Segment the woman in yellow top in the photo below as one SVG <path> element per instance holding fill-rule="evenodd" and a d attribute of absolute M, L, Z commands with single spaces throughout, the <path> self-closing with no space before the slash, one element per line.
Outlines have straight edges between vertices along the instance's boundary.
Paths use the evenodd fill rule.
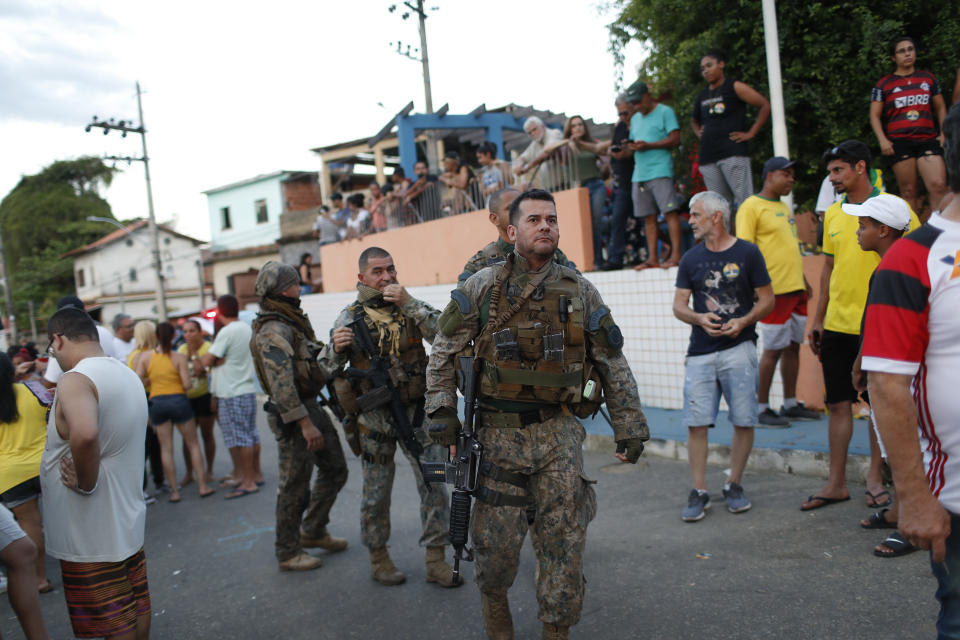
<path fill-rule="evenodd" d="M 170 488 L 170 503 L 180 502 L 181 497 L 176 481 L 175 461 L 173 454 L 173 424 L 177 425 L 189 451 L 194 468 L 203 469 L 203 459 L 198 440 L 193 413 L 185 392 L 191 385 L 186 357 L 172 350 L 172 343 L 175 331 L 170 322 L 161 322 L 157 327 L 157 346 L 155 350 L 142 352 L 136 358 L 135 370 L 149 390 L 149 408 L 150 420 L 156 429 L 161 448 L 161 457 L 165 476 Z M 207 485 L 206 477 L 198 477 L 199 493 L 202 498 L 211 495 L 216 491 Z"/>
<path fill-rule="evenodd" d="M 210 483 L 214 481 L 213 468 L 216 450 L 216 441 L 214 431 L 215 414 L 212 410 L 212 397 L 209 391 L 207 371 L 200 360 L 209 350 L 211 343 L 205 340 L 200 324 L 195 320 L 187 320 L 182 326 L 183 335 L 185 342 L 178 349 L 178 353 L 185 355 L 188 359 L 192 385 L 186 392 L 202 437 L 206 466 L 206 482 Z M 193 482 L 193 467 L 184 441 L 183 452 L 186 468 L 185 476 L 181 482 L 181 487 Z"/>
<path fill-rule="evenodd" d="M 39 478 L 40 466 L 46 439 L 46 420 L 49 398 L 44 387 L 36 383 L 24 384 L 14 383 L 15 370 L 11 360 L 5 353 L 0 352 L 0 501 L 13 512 L 15 519 L 37 548 L 36 578 L 39 591 L 45 593 L 54 589 L 45 576 L 43 530 L 38 501 L 41 491 Z"/>
<path fill-rule="evenodd" d="M 144 351 L 152 351 L 156 346 L 156 325 L 148 320 L 141 320 L 134 325 L 134 348 L 126 359 L 128 367 L 135 370 L 135 364 L 137 356 Z M 159 441 L 155 429 L 147 422 L 145 447 L 150 469 L 150 474 L 158 491 L 162 491 L 165 486 Z M 152 497 L 148 499 L 148 505 L 155 501 Z M 146 478 L 144 483 L 146 488 Z"/>

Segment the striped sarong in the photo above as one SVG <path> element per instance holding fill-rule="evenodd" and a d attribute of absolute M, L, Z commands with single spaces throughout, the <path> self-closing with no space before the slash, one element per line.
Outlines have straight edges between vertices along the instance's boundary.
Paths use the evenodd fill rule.
<path fill-rule="evenodd" d="M 102 562 L 82 563 L 60 560 L 65 597 L 74 634 L 78 638 L 99 638 L 118 635 L 135 629 L 138 616 L 150 615 L 151 607 L 144 551 L 142 547 L 136 554 L 120 562 Z"/>

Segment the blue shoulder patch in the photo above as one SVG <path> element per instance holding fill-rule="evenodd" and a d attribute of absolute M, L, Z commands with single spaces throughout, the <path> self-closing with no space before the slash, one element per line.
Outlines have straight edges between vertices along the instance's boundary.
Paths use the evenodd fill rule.
<path fill-rule="evenodd" d="M 464 291 L 460 289 L 456 289 L 451 292 L 451 298 L 457 303 L 461 314 L 467 314 L 470 310 L 470 303 Z"/>
<path fill-rule="evenodd" d="M 592 333 L 599 331 L 600 327 L 600 323 L 604 316 L 609 315 L 609 310 L 605 307 L 600 307 L 591 314 L 589 318 L 587 329 Z"/>

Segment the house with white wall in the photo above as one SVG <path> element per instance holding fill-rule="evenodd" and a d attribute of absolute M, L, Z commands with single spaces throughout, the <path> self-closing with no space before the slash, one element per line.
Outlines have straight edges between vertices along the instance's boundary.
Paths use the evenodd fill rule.
<path fill-rule="evenodd" d="M 269 260 L 280 260 L 280 255 L 276 241 L 281 236 L 280 216 L 284 209 L 283 180 L 297 172 L 280 170 L 204 191 L 207 198 L 211 240 L 210 245 L 214 290 L 218 296 L 227 293 L 237 295 L 242 304 L 252 298 L 252 286 L 259 268 Z"/>
<path fill-rule="evenodd" d="M 158 315 L 156 304 L 157 276 L 153 263 L 152 246 L 147 220 L 138 220 L 87 245 L 68 252 L 64 257 L 73 259 L 73 271 L 77 294 L 89 309 L 100 307 L 102 319 L 108 323 L 116 313 L 125 313 L 136 319 L 156 319 Z M 158 223 L 157 228 L 168 315 L 177 316 L 195 313 L 213 303 L 213 291 L 211 287 L 201 285 L 204 280 L 201 250 L 202 241 L 180 233 Z"/>

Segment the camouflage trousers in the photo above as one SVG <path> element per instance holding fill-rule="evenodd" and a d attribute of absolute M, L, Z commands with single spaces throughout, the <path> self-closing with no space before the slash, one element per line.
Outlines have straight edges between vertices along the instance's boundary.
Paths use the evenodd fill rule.
<path fill-rule="evenodd" d="M 471 534 L 476 554 L 476 579 L 481 592 L 506 591 L 513 583 L 517 573 L 521 548 L 528 528 L 537 559 L 536 586 L 540 621 L 570 627 L 579 621 L 584 593 L 583 555 L 588 524 L 596 515 L 596 496 L 590 479 L 583 472 L 582 443 L 586 434 L 580 422 L 570 415 L 561 414 L 542 423 L 534 423 L 521 428 L 481 428 L 478 437 L 484 448 L 484 459 L 507 471 L 529 476 L 529 489 L 536 511 L 534 523 L 528 527 L 527 508 L 522 506 L 494 506 L 478 500 L 472 513 Z M 481 485 L 493 491 L 510 495 L 526 495 L 523 488 L 481 475 Z"/>
<path fill-rule="evenodd" d="M 370 548 L 378 548 L 387 544 L 390 536 L 390 512 L 392 488 L 396 470 L 394 456 L 398 444 L 412 467 L 420 499 L 420 517 L 423 530 L 419 540 L 420 546 L 437 546 L 449 544 L 449 503 L 446 489 L 443 484 L 433 484 L 428 487 L 424 481 L 420 467 L 401 441 L 396 438 L 386 411 L 379 409 L 362 414 L 358 420 L 365 429 L 361 429 L 360 440 L 364 456 L 362 464 L 363 482 L 361 504 L 361 531 L 363 543 Z M 448 457 L 447 448 L 432 444 L 421 425 L 415 432 L 424 449 L 421 461 L 445 461 Z M 413 422 L 415 409 L 408 406 L 408 418 Z"/>
<path fill-rule="evenodd" d="M 345 458 L 338 434 L 326 412 L 314 401 L 303 401 L 313 423 L 320 431 L 324 440 L 324 448 L 316 452 L 309 452 L 299 426 L 294 426 L 290 437 L 284 437 L 277 418 L 273 415 L 268 416 L 268 424 L 278 440 L 279 476 L 276 513 L 276 557 L 281 561 L 294 557 L 302 552 L 301 535 L 312 538 L 319 538 L 325 535 L 331 509 L 339 492 L 346 482 L 348 474 Z M 309 485 L 314 466 L 318 470 L 312 491 Z"/>

